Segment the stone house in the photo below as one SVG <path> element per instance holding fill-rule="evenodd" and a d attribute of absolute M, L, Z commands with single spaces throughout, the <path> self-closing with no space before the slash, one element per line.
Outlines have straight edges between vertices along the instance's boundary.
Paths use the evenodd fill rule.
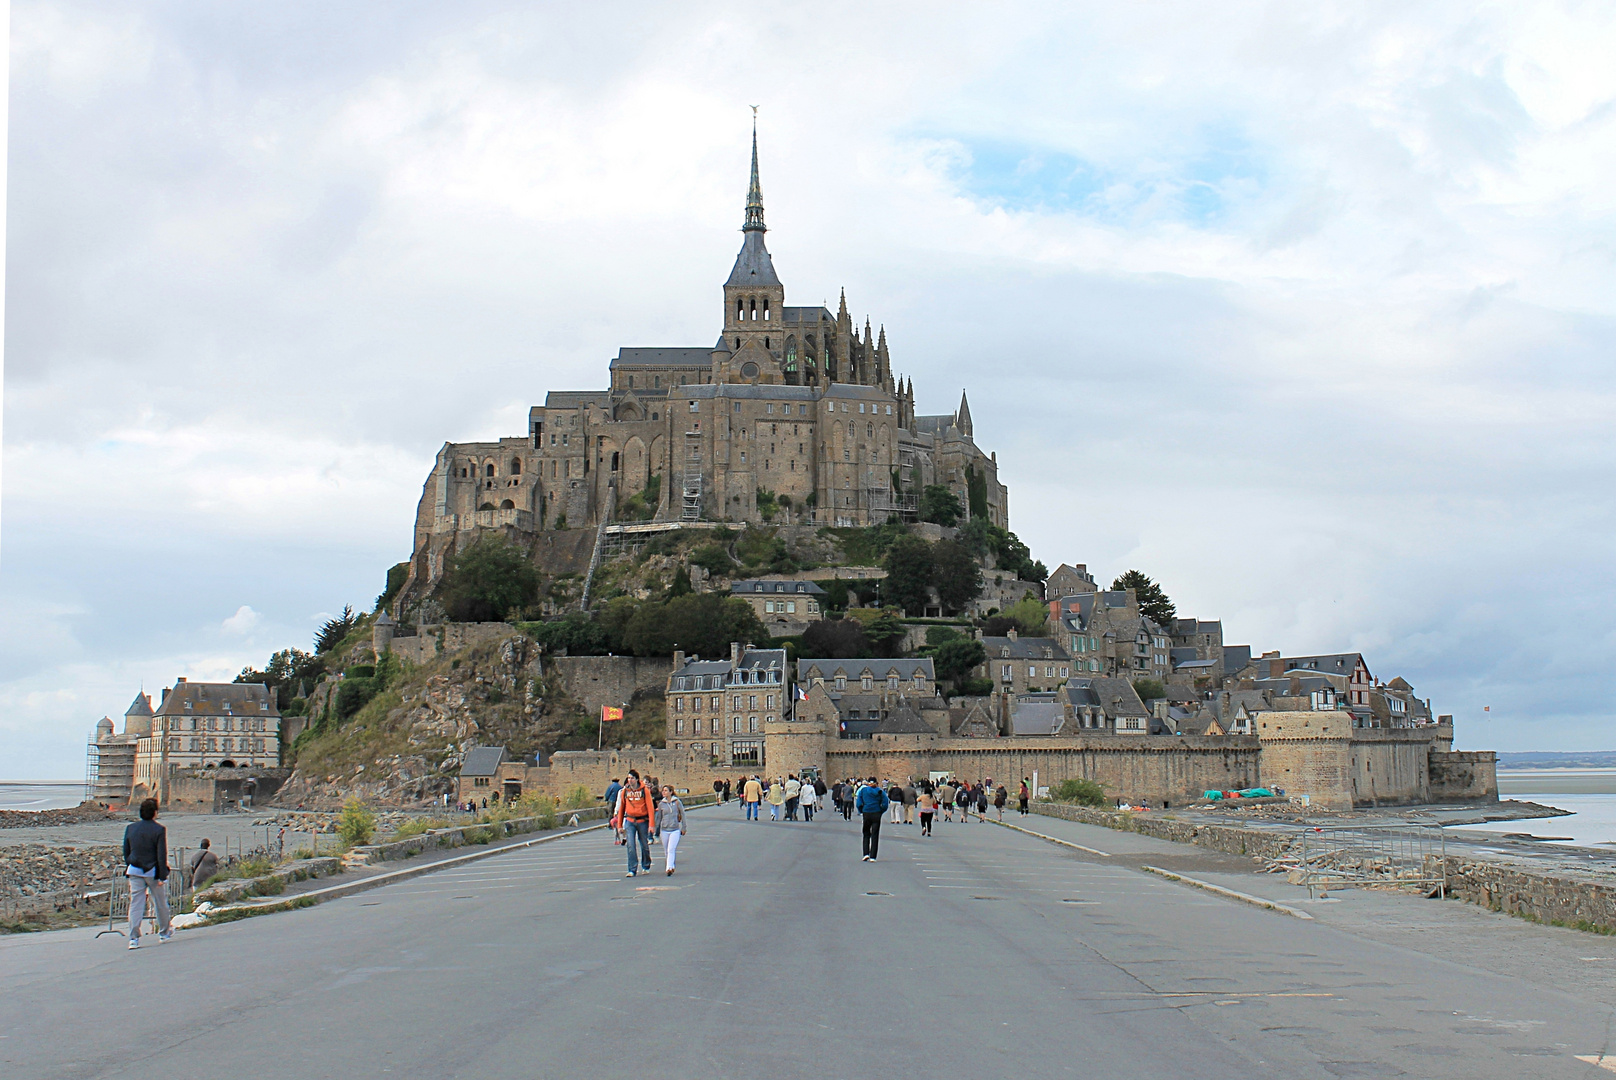
<path fill-rule="evenodd" d="M 802 634 L 809 623 L 823 619 L 825 591 L 812 581 L 767 578 L 733 581 L 730 588 L 732 596 L 745 600 L 774 638 Z"/>
<path fill-rule="evenodd" d="M 764 757 L 764 739 L 766 728 L 789 710 L 790 681 L 785 649 L 760 649 L 734 642 L 727 660 L 702 660 L 676 651 L 665 691 L 666 746 L 676 752 L 687 752 L 734 765 L 762 764 Z"/>
<path fill-rule="evenodd" d="M 1189 618 L 1176 618 L 1166 629 L 1170 638 L 1171 667 L 1175 675 L 1205 689 L 1221 688 L 1224 672 L 1224 651 L 1221 621 Z"/>
<path fill-rule="evenodd" d="M 981 641 L 986 655 L 985 662 L 974 670 L 973 677 L 992 680 L 995 694 L 1019 695 L 1034 692 L 1055 690 L 1072 676 L 1072 658 L 1057 638 L 1024 638 L 1012 629 L 1006 637 L 983 637 Z"/>
<path fill-rule="evenodd" d="M 164 764 L 171 769 L 210 768 L 254 768 L 279 766 L 281 750 L 281 719 L 273 692 L 263 684 L 190 682 L 182 676 L 171 689 L 163 691 L 162 700 L 151 721 L 151 733 L 139 739 L 135 761 L 135 786 L 158 792 Z M 167 743 L 165 758 L 163 742 L 165 731 Z"/>
<path fill-rule="evenodd" d="M 926 658 L 798 659 L 795 678 L 804 689 L 824 683 L 836 694 L 850 691 L 868 693 L 876 692 L 903 693 L 915 697 L 935 696 L 937 689 L 933 659 Z"/>
<path fill-rule="evenodd" d="M 1075 678 L 1064 687 L 1064 705 L 1070 717 L 1068 731 L 1080 734 L 1111 734 L 1137 736 L 1168 733 L 1163 722 L 1152 715 L 1127 679 L 1101 676 Z"/>
<path fill-rule="evenodd" d="M 490 800 L 521 795 L 521 779 L 525 769 L 522 763 L 509 760 L 504 746 L 477 746 L 469 749 L 465 754 L 457 783 L 456 797 L 458 802 Z"/>
<path fill-rule="evenodd" d="M 1052 601 L 1065 597 L 1098 591 L 1094 578 L 1087 570 L 1086 564 L 1069 565 L 1062 562 L 1049 576 L 1045 584 L 1045 598 Z"/>

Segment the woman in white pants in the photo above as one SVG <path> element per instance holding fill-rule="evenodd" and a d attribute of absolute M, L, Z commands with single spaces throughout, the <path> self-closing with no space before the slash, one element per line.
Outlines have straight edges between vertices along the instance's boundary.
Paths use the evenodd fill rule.
<path fill-rule="evenodd" d="M 656 821 L 657 831 L 661 837 L 666 859 L 666 874 L 670 876 L 675 873 L 676 849 L 686 830 L 684 809 L 671 784 L 665 784 L 663 788 L 663 797 L 656 810 Z"/>

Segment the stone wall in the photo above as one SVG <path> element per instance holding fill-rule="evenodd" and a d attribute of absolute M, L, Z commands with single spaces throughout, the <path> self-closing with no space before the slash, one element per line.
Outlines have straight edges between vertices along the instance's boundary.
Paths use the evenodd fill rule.
<path fill-rule="evenodd" d="M 216 813 L 241 805 L 247 779 L 256 779 L 255 803 L 261 807 L 275 794 L 291 775 L 292 769 L 192 768 L 171 770 L 166 809 Z M 149 794 L 141 784 L 136 790 L 136 802 Z"/>
<path fill-rule="evenodd" d="M 522 787 L 523 793 L 540 791 L 562 796 L 579 785 L 597 796 L 602 795 L 611 778 L 623 778 L 631 767 L 645 777 L 656 776 L 661 782 L 674 784 L 677 790 L 687 789 L 693 794 L 711 793 L 714 780 L 730 779 L 733 788 L 758 769 L 712 764 L 709 756 L 645 747 L 618 750 L 557 752 L 551 755 L 547 766 L 528 766 L 523 770 Z"/>
<path fill-rule="evenodd" d="M 1030 807 L 1032 813 L 1124 831 L 1133 832 L 1179 843 L 1193 844 L 1231 854 L 1268 858 L 1275 858 L 1286 853 L 1290 841 L 1287 836 L 1239 826 L 1197 825 L 1182 821 L 1144 816 L 1136 813 L 1106 810 L 1059 803 L 1035 802 Z"/>
<path fill-rule="evenodd" d="M 414 636 L 394 637 L 390 647 L 393 652 L 403 658 L 417 664 L 431 660 L 442 655 L 454 653 L 473 643 L 516 633 L 515 627 L 503 622 L 484 622 L 480 623 L 449 623 L 420 626 Z"/>
<path fill-rule="evenodd" d="M 1432 750 L 1429 756 L 1430 798 L 1435 802 L 1462 801 L 1498 801 L 1498 790 L 1496 768 L 1496 753 L 1491 751 L 1451 752 Z"/>
<path fill-rule="evenodd" d="M 1159 805 L 1181 805 L 1198 799 L 1205 790 L 1251 787 L 1261 782 L 1261 748 L 1251 738 L 1151 737 L 1123 740 L 1108 736 L 1062 739 L 931 739 L 925 736 L 878 736 L 869 740 L 831 740 L 826 753 L 826 776 L 837 778 L 874 775 L 883 780 L 904 779 L 945 771 L 967 780 L 1015 781 L 1036 771 L 1041 786 L 1072 778 L 1092 779 L 1101 785 L 1108 798 Z"/>
<path fill-rule="evenodd" d="M 545 664 L 545 679 L 551 688 L 578 702 L 589 716 L 598 716 L 602 706 L 618 706 L 649 694 L 662 695 L 673 667 L 671 657 L 581 656 L 548 658 Z"/>
<path fill-rule="evenodd" d="M 1269 712 L 1258 715 L 1256 733 L 1262 746 L 1264 783 L 1284 789 L 1290 796 L 1307 796 L 1310 802 L 1330 809 L 1350 809 L 1352 802 L 1353 764 L 1350 742 L 1353 730 L 1350 713 L 1333 712 Z"/>
<path fill-rule="evenodd" d="M 1448 860 L 1448 890 L 1451 895 L 1493 910 L 1527 917 L 1537 921 L 1605 933 L 1616 932 L 1616 886 L 1560 876 L 1535 873 L 1501 863 L 1469 861 L 1450 856 Z"/>
<path fill-rule="evenodd" d="M 1351 791 L 1353 805 L 1390 805 L 1430 802 L 1428 767 L 1431 744 L 1427 734 L 1411 729 L 1354 729 L 1350 743 Z"/>

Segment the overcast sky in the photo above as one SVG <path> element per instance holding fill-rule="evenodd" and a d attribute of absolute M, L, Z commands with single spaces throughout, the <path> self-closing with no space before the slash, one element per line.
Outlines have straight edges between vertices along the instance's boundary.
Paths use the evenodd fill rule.
<path fill-rule="evenodd" d="M 1377 678 L 1401 675 L 1458 721 L 1461 748 L 1611 750 L 1615 607 L 1616 9 L 1605 3 L 1173 3 L 681 5 L 23 3 L 11 7 L 3 502 L 0 508 L 0 777 L 79 777 L 92 724 L 180 677 L 222 680 L 311 634 L 346 602 L 369 608 L 390 565 L 408 557 L 413 507 L 441 443 L 524 433 L 526 409 L 552 388 L 598 388 L 619 345 L 708 345 L 721 326 L 721 287 L 740 242 L 752 105 L 758 105 L 768 243 L 792 304 L 837 300 L 886 328 L 896 370 L 913 377 L 921 412 L 949 412 L 968 387 L 978 442 L 998 455 L 1015 529 L 1045 563 L 1085 562 L 1102 581 L 1135 567 L 1161 580 L 1183 614 L 1222 619 L 1227 641 L 1293 653 L 1362 650 Z"/>

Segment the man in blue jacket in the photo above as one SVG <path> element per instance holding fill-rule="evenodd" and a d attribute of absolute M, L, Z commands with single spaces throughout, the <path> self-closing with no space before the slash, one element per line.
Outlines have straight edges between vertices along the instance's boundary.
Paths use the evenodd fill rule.
<path fill-rule="evenodd" d="M 881 819 L 889 805 L 889 798 L 872 776 L 858 791 L 855 797 L 855 807 L 862 816 L 862 833 L 863 861 L 877 862 Z"/>
<path fill-rule="evenodd" d="M 155 821 L 159 803 L 153 798 L 147 798 L 139 806 L 140 820 L 127 826 L 123 840 L 123 853 L 130 890 L 128 949 L 138 948 L 148 894 L 156 910 L 160 942 L 168 942 L 172 936 L 170 925 L 171 913 L 167 902 L 166 881 L 169 872 L 165 827 Z"/>

